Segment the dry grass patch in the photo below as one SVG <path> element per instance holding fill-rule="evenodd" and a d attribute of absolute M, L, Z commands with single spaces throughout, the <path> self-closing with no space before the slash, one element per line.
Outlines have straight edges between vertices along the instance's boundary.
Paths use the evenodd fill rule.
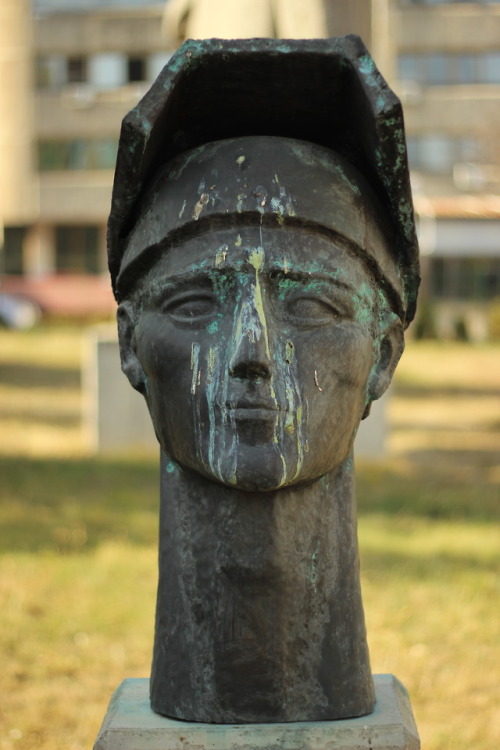
<path fill-rule="evenodd" d="M 55 328 L 22 334 L 0 331 L 0 413 L 3 421 L 0 436 L 0 602 L 0 648 L 4 657 L 0 678 L 0 750 L 88 750 L 92 745 L 112 692 L 123 678 L 149 674 L 156 578 L 157 457 L 122 456 L 93 458 L 87 455 L 81 422 L 80 361 L 82 330 Z M 500 739 L 498 680 L 500 665 L 498 630 L 500 525 L 499 406 L 500 390 L 500 347 L 410 343 L 400 367 L 391 406 L 392 452 L 386 461 L 358 466 L 359 515 L 365 609 L 374 671 L 395 673 L 410 690 L 424 750 L 492 750 Z"/>
<path fill-rule="evenodd" d="M 87 451 L 81 416 L 82 409 L 81 378 L 80 374 L 83 330 L 73 328 L 55 327 L 38 329 L 20 334 L 10 331 L 0 331 L 0 415 L 2 426 L 0 433 L 0 453 L 14 455 L 49 456 L 65 456 L 84 455 Z"/>
<path fill-rule="evenodd" d="M 397 381 L 400 385 L 411 386 L 423 386 L 429 390 L 441 387 L 447 390 L 453 389 L 462 392 L 468 389 L 478 392 L 491 389 L 498 393 L 500 386 L 499 364 L 500 360 L 500 346 L 498 342 L 494 344 L 467 344 L 452 342 L 408 341 L 404 354 L 398 366 Z"/>
<path fill-rule="evenodd" d="M 361 518 L 360 529 L 365 609 L 374 672 L 394 672 L 406 685 L 410 693 L 424 749 L 455 750 L 486 749 L 494 746 L 494 740 L 500 730 L 498 671 L 500 664 L 500 646 L 493 602 L 498 599 L 498 528 L 486 523 L 437 521 L 431 524 L 421 519 L 387 519 L 380 517 Z"/>

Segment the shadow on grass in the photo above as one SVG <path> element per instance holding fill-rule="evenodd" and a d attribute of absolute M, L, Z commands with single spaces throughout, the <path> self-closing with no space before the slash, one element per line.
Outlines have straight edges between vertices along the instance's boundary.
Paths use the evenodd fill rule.
<path fill-rule="evenodd" d="M 0 489 L 0 525 L 2 529 L 0 551 L 27 551 L 57 550 L 62 553 L 89 550 L 106 540 L 119 539 L 135 544 L 155 544 L 157 535 L 158 473 L 158 461 L 154 457 L 149 460 L 123 459 L 97 459 L 59 460 L 0 457 L 0 474 L 2 478 Z"/>
<path fill-rule="evenodd" d="M 483 558 L 473 552 L 464 551 L 452 553 L 438 553 L 432 551 L 425 555 L 410 549 L 406 552 L 391 550 L 371 549 L 362 543 L 360 552 L 361 562 L 361 568 L 365 577 L 369 579 L 380 580 L 393 578 L 402 581 L 407 580 L 411 582 L 430 580 L 434 582 L 439 581 L 443 584 L 448 580 L 456 581 L 458 576 L 465 574 L 470 576 L 479 573 L 496 573 L 497 561 L 488 557 Z"/>
<path fill-rule="evenodd" d="M 81 424 L 81 415 L 76 409 L 74 413 L 54 413 L 53 409 L 47 410 L 40 408 L 36 409 L 32 408 L 24 410 L 18 409 L 13 410 L 0 408 L 0 420 L 3 419 L 15 420 L 19 422 L 23 422 L 26 426 L 39 425 L 52 427 L 71 428 L 78 428 Z"/>
<path fill-rule="evenodd" d="M 357 465 L 356 477 L 358 509 L 359 513 L 374 513 L 411 516 L 432 519 L 491 521 L 500 520 L 499 485 L 489 481 L 488 470 L 497 464 L 498 456 L 488 451 L 457 451 L 436 450 L 417 452 L 407 457 L 404 463 L 394 460 L 390 463 L 361 463 Z"/>
<path fill-rule="evenodd" d="M 53 389 L 62 388 L 80 388 L 80 370 L 76 368 L 49 367 L 37 365 L 1 363 L 0 366 L 0 383 L 7 386 L 14 386 L 20 388 L 49 388 Z"/>
<path fill-rule="evenodd" d="M 426 399 L 438 401 L 443 398 L 456 397 L 494 397 L 499 395 L 499 388 L 472 387 L 458 386 L 453 385 L 445 386 L 437 386 L 431 383 L 427 384 L 411 384 L 398 381 L 394 387 L 394 392 L 399 396 L 407 398 Z"/>
<path fill-rule="evenodd" d="M 32 552 L 50 550 L 67 553 L 91 550 L 103 542 L 115 539 L 135 545 L 156 545 L 158 508 L 158 458 L 154 456 L 147 459 L 129 458 L 106 458 L 63 460 L 0 457 L 0 524 L 2 528 L 0 551 Z M 357 467 L 357 487 L 359 514 L 377 514 L 432 519 L 469 520 L 487 521 L 499 518 L 498 487 L 485 481 L 465 482 L 450 471 L 439 468 L 439 459 L 401 471 L 395 461 L 391 465 L 362 464 Z"/>
<path fill-rule="evenodd" d="M 440 473 L 446 471 L 448 475 L 453 474 L 454 469 L 461 469 L 468 468 L 475 471 L 477 476 L 482 472 L 486 472 L 493 467 L 500 466 L 500 447 L 498 451 L 483 449 L 479 450 L 461 449 L 455 449 L 451 450 L 443 449 L 424 449 L 416 451 L 410 451 L 406 454 L 408 459 L 416 464 L 425 467 L 432 467 L 433 463 L 438 464 Z M 500 489 L 497 485 L 497 493 Z"/>

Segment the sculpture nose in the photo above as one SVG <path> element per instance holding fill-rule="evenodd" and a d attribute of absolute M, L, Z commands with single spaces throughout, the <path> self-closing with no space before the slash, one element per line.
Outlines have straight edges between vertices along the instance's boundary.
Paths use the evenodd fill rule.
<path fill-rule="evenodd" d="M 231 357 L 229 367 L 229 372 L 232 377 L 245 380 L 271 379 L 271 358 L 269 348 L 267 325 L 263 310 L 258 310 L 254 300 L 250 299 L 244 302 L 239 316 L 235 323 L 236 334 L 233 340 L 234 352 Z"/>

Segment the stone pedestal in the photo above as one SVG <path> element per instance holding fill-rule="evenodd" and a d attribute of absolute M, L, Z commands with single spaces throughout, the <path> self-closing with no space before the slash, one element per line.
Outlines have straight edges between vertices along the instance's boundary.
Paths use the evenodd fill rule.
<path fill-rule="evenodd" d="M 120 356 L 115 326 L 99 325 L 91 328 L 87 334 L 82 374 L 85 406 L 84 421 L 91 448 L 96 451 L 147 450 L 158 452 L 158 445 L 145 402 L 142 396 L 131 388 L 127 380 L 120 372 Z"/>
<path fill-rule="evenodd" d="M 403 685 L 392 675 L 374 675 L 377 704 L 373 713 L 360 718 L 335 721 L 264 724 L 220 725 L 172 720 L 154 713 L 149 706 L 149 679 L 126 679 L 115 691 L 93 750 L 270 750 L 274 748 L 287 750 L 419 750 L 420 743 L 407 692 Z"/>

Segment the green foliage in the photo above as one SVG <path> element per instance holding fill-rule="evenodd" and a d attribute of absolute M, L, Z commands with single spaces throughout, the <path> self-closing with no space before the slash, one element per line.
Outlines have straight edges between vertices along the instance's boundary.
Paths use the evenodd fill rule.
<path fill-rule="evenodd" d="M 427 462 L 420 464 L 416 462 L 410 465 L 406 462 L 391 461 L 373 463 L 359 462 L 357 469 L 357 487 L 358 509 L 360 515 L 378 515 L 402 517 L 415 520 L 419 519 L 452 521 L 467 520 L 478 522 L 500 522 L 500 505 L 498 501 L 498 484 L 488 481 L 487 472 L 474 472 L 473 477 L 464 482 L 464 472 L 453 473 L 438 449 L 434 453 L 435 464 L 430 468 Z M 462 460 L 467 460 L 464 454 Z"/>
<path fill-rule="evenodd" d="M 52 459 L 0 456 L 0 472 L 2 479 L 0 494 L 0 522 L 3 532 L 0 538 L 0 552 L 32 552 L 50 551 L 64 553 L 89 552 L 104 542 L 112 540 L 137 545 L 155 544 L 157 534 L 158 472 L 155 458 L 88 459 Z"/>
<path fill-rule="evenodd" d="M 412 328 L 414 336 L 417 340 L 430 339 L 434 339 L 438 338 L 435 309 L 433 305 L 430 301 L 422 301 L 418 307 L 417 316 Z"/>
<path fill-rule="evenodd" d="M 488 312 L 489 312 L 488 319 L 489 317 L 489 334 L 491 339 L 496 341 L 500 340 L 500 298 L 497 298 L 490 303 Z"/>
<path fill-rule="evenodd" d="M 457 318 L 454 325 L 455 331 L 455 336 L 456 340 L 465 342 L 470 340 L 467 324 L 465 317 L 462 316 Z"/>
<path fill-rule="evenodd" d="M 53 328 L 21 334 L 1 332 L 0 406 L 3 422 L 0 438 L 0 593 L 0 650 L 3 656 L 0 678 L 1 750 L 87 750 L 92 746 L 113 690 L 126 677 L 145 677 L 149 674 L 156 585 L 158 475 L 157 456 L 88 457 L 77 434 L 81 331 Z M 373 671 L 395 673 L 409 690 L 423 747 L 427 750 L 490 750 L 498 745 L 498 670 L 500 663 L 497 610 L 500 537 L 498 415 L 500 347 L 442 342 L 410 342 L 401 364 L 391 409 L 392 438 L 406 446 L 382 462 L 357 462 L 357 487 L 363 596 Z M 48 426 L 58 437 L 59 452 L 49 452 L 44 439 Z M 14 411 L 21 439 L 13 450 Z M 60 410 L 63 396 L 67 399 L 67 412 Z M 40 429 L 40 438 L 29 443 Z"/>

